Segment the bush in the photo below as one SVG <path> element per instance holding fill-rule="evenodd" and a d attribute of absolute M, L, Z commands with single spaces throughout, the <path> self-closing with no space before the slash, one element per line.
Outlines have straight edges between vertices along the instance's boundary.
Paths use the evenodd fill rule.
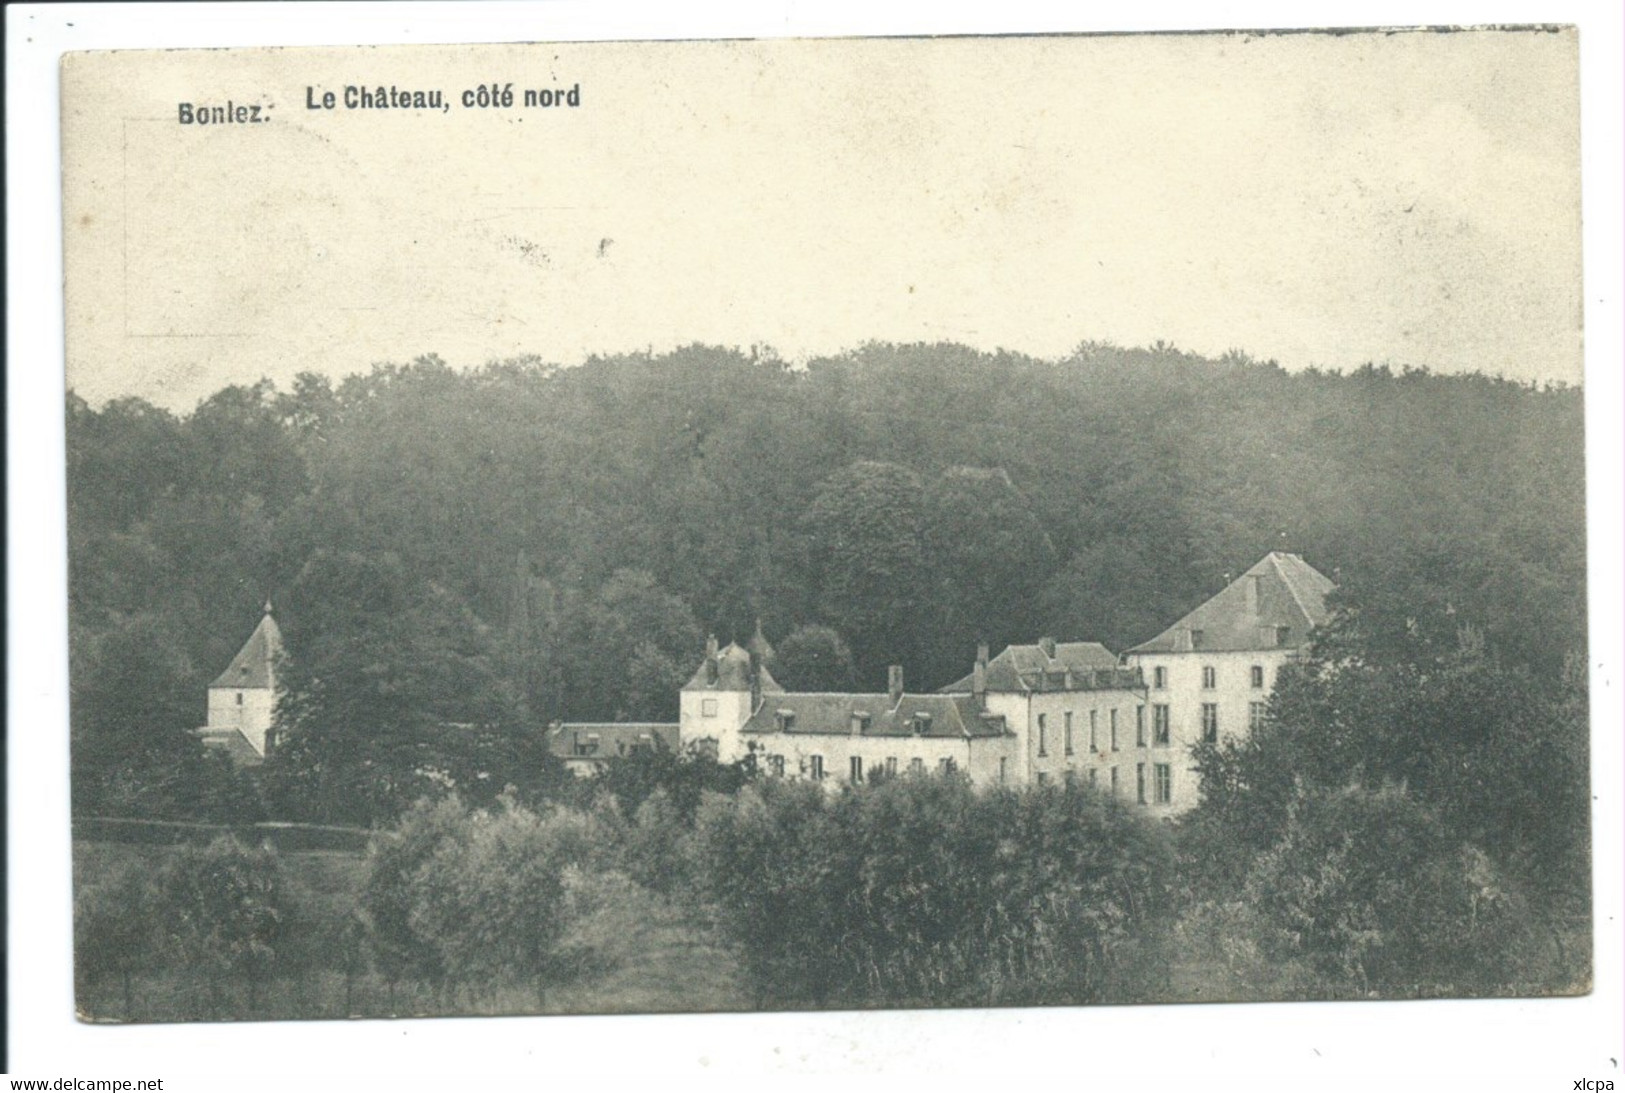
<path fill-rule="evenodd" d="M 445 845 L 459 845 L 464 833 L 466 810 L 454 796 L 434 802 L 421 801 L 408 811 L 394 830 L 376 835 L 369 846 L 367 879 L 359 898 L 375 963 L 393 993 L 394 985 L 402 980 L 424 983 L 437 990 L 444 984 L 446 972 L 436 939 L 418 932 L 412 921 L 418 875 Z"/>
<path fill-rule="evenodd" d="M 135 863 L 121 868 L 101 884 L 82 884 L 75 893 L 75 974 L 81 1012 L 89 1013 L 88 989 L 112 978 L 120 982 L 123 1016 L 126 1021 L 134 1018 L 135 979 L 157 967 L 160 939 L 157 911 L 160 896 L 151 871 Z"/>
<path fill-rule="evenodd" d="M 1355 786 L 1336 791 L 1299 794 L 1292 804 L 1280 842 L 1260 856 L 1246 880 L 1241 903 L 1252 911 L 1259 952 L 1270 961 L 1300 963 L 1317 975 L 1325 993 L 1393 996 L 1487 994 L 1523 989 L 1554 974 L 1545 946 L 1530 926 L 1528 902 L 1480 849 L 1453 839 L 1436 814 L 1393 786 L 1372 790 Z"/>
<path fill-rule="evenodd" d="M 224 979 L 239 978 L 247 983 L 249 1010 L 256 1008 L 258 987 L 275 973 L 287 936 L 288 903 L 276 854 L 268 849 L 249 849 L 232 838 L 220 837 L 206 847 L 182 846 L 162 871 L 157 883 L 162 893 L 156 915 L 166 928 L 165 949 L 177 962 L 206 976 L 211 1000 L 219 1008 L 219 986 Z"/>
<path fill-rule="evenodd" d="M 495 809 L 468 812 L 454 798 L 413 808 L 396 831 L 378 836 L 373 845 L 368 879 L 362 898 L 377 966 L 391 984 L 403 979 L 427 984 L 444 1003 L 447 989 L 460 988 L 485 993 L 505 984 L 533 989 L 539 1005 L 544 1004 L 547 984 L 565 974 L 557 948 L 564 925 L 564 870 L 593 860 L 614 847 L 614 832 L 599 816 L 560 809 L 540 816 L 504 796 Z"/>
<path fill-rule="evenodd" d="M 1145 996 L 1164 982 L 1171 846 L 1160 828 L 1083 787 L 1054 787 L 977 794 L 963 779 L 907 777 L 844 790 L 832 798 L 812 784 L 769 782 L 746 788 L 733 800 L 713 796 L 701 809 L 692 854 L 723 929 L 735 939 L 760 1005 L 958 1005 L 1076 1003 Z"/>

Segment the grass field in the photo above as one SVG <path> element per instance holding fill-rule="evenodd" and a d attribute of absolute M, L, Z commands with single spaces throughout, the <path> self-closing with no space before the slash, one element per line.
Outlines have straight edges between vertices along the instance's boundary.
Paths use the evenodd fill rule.
<path fill-rule="evenodd" d="M 403 984 L 392 987 L 366 968 L 347 976 L 342 968 L 307 969 L 275 978 L 252 989 L 244 982 L 216 983 L 192 969 L 175 968 L 133 977 L 127 1011 L 123 982 L 80 983 L 77 1002 L 80 1018 L 92 1022 L 312 1019 L 446 1015 L 724 1011 L 750 1008 L 740 984 L 735 957 L 705 926 L 668 901 L 616 874 L 568 874 L 570 916 L 562 945 L 581 970 L 568 981 L 550 987 L 540 1008 L 533 991 L 499 989 L 477 994 L 462 992 L 437 998 L 427 990 Z M 302 922 L 343 922 L 354 908 L 366 875 L 363 855 L 335 850 L 281 854 L 283 873 L 296 893 Z M 172 847 L 83 842 L 75 844 L 74 884 L 92 884 L 128 864 L 157 871 Z"/>

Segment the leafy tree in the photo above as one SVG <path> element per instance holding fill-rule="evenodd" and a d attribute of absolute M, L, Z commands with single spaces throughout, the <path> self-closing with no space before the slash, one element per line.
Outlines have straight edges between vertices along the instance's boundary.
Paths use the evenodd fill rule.
<path fill-rule="evenodd" d="M 1549 988 L 1551 954 L 1532 932 L 1528 907 L 1516 887 L 1481 850 L 1457 840 L 1443 818 L 1394 785 L 1374 790 L 1358 788 L 1301 793 L 1295 798 L 1278 842 L 1259 857 L 1243 888 L 1242 901 L 1256 917 L 1262 952 L 1269 960 L 1307 962 L 1329 994 L 1451 995 L 1527 991 L 1543 980 Z"/>
<path fill-rule="evenodd" d="M 606 766 L 594 775 L 591 786 L 596 796 L 614 799 L 623 814 L 636 814 L 647 800 L 659 793 L 685 826 L 691 824 L 704 794 L 711 793 L 730 795 L 737 792 L 756 773 L 752 756 L 729 765 L 718 762 L 711 750 L 699 745 L 691 745 L 675 751 L 656 742 L 656 746 L 637 751 Z"/>
<path fill-rule="evenodd" d="M 671 720 L 675 717 L 678 691 L 692 672 L 702 645 L 701 630 L 683 601 L 660 588 L 648 572 L 627 570 L 615 572 L 591 598 L 578 602 L 571 614 L 565 660 L 563 700 L 566 714 L 572 718 L 622 720 Z"/>
<path fill-rule="evenodd" d="M 801 626 L 790 632 L 777 647 L 777 658 L 772 670 L 776 680 L 789 691 L 812 691 L 845 692 L 853 690 L 856 684 L 852 653 L 838 633 L 830 627 L 811 624 Z"/>
<path fill-rule="evenodd" d="M 545 1006 L 548 983 L 559 975 L 558 942 L 563 931 L 564 867 L 569 862 L 573 835 L 568 818 L 543 818 L 505 799 L 494 812 L 477 811 L 464 818 L 461 839 L 441 842 L 416 875 L 410 924 L 416 933 L 433 939 L 447 974 L 457 983 L 485 988 L 494 983 L 513 982 L 532 987 L 538 1007 Z"/>
<path fill-rule="evenodd" d="M 413 581 L 395 556 L 317 556 L 288 596 L 287 657 L 277 715 L 279 745 L 266 766 L 270 791 L 285 811 L 331 822 L 369 823 L 393 818 L 419 798 L 459 791 L 475 799 L 493 799 L 508 781 L 547 777 L 557 766 L 546 755 L 539 733 L 523 731 L 519 700 L 498 667 L 489 630 L 445 590 Z"/>
<path fill-rule="evenodd" d="M 229 837 L 220 837 L 206 847 L 184 846 L 167 862 L 158 883 L 165 896 L 158 915 L 167 933 L 167 948 L 179 963 L 202 974 L 208 983 L 212 1001 L 219 1008 L 219 983 L 226 977 L 239 977 L 247 983 L 249 1012 L 257 1008 L 257 989 L 275 970 L 285 938 L 286 901 L 279 864 L 273 850 L 247 848 Z"/>
<path fill-rule="evenodd" d="M 157 967 L 161 942 L 161 896 L 151 871 L 137 864 L 118 869 L 101 883 L 81 885 L 76 889 L 74 915 L 74 960 L 80 1012 L 91 1013 L 88 987 L 115 977 L 121 986 L 123 1019 L 132 1020 L 135 1014 L 135 977 Z"/>
<path fill-rule="evenodd" d="M 490 809 L 468 811 L 454 799 L 417 805 L 394 831 L 377 835 L 369 851 L 369 871 L 362 902 L 377 965 L 391 986 L 403 979 L 428 985 L 445 1004 L 448 990 L 458 987 L 484 993 L 501 984 L 520 984 L 534 991 L 538 1006 L 545 1005 L 547 987 L 566 973 L 558 947 L 566 921 L 564 870 L 593 858 L 607 838 L 592 817 L 555 810 L 541 815 L 505 795 Z"/>
<path fill-rule="evenodd" d="M 1302 667 L 1279 675 L 1265 724 L 1245 740 L 1197 747 L 1205 798 L 1193 824 L 1257 850 L 1269 846 L 1284 824 L 1300 783 L 1312 790 L 1396 784 L 1430 804 L 1455 838 L 1477 846 L 1563 903 L 1585 902 L 1589 842 L 1584 708 L 1573 696 L 1579 681 L 1538 683 L 1525 672 L 1500 665 L 1477 632 L 1464 629 L 1450 648 L 1444 648 L 1439 623 L 1424 616 L 1397 634 L 1369 627 L 1369 614 L 1351 604 L 1334 620 Z"/>
<path fill-rule="evenodd" d="M 911 660 L 921 643 L 924 595 L 930 580 L 923 526 L 923 485 L 917 473 L 897 464 L 861 460 L 822 481 L 800 521 L 811 573 L 816 574 L 820 585 L 818 600 L 822 620 L 847 634 L 862 665 Z"/>
<path fill-rule="evenodd" d="M 466 808 L 453 796 L 434 802 L 422 800 L 406 813 L 392 831 L 377 833 L 369 844 L 367 878 L 359 898 L 375 963 L 387 982 L 393 999 L 394 986 L 402 980 L 425 983 L 439 990 L 448 975 L 436 937 L 423 931 L 413 917 L 418 897 L 417 878 L 430 862 L 448 846 L 454 850 L 462 845 L 467 819 Z"/>
<path fill-rule="evenodd" d="M 922 498 L 924 532 L 929 567 L 936 589 L 932 599 L 940 614 L 936 634 L 943 640 L 930 644 L 924 669 L 927 679 L 942 684 L 962 675 L 978 637 L 997 647 L 1036 636 L 1039 621 L 1033 609 L 1044 586 L 1060 562 L 1049 534 L 1005 470 L 955 466 L 931 481 Z"/>
<path fill-rule="evenodd" d="M 136 616 L 100 633 L 77 630 L 71 648 L 73 806 L 77 814 L 145 818 L 243 821 L 257 819 L 257 797 L 251 785 L 220 756 L 207 754 L 200 740 L 190 731 L 201 719 L 192 666 L 163 622 L 151 616 Z"/>
<path fill-rule="evenodd" d="M 911 776 L 826 794 L 814 784 L 769 782 L 745 788 L 735 798 L 709 797 L 700 812 L 692 845 L 696 873 L 721 912 L 717 920 L 739 945 L 752 987 L 763 1005 L 984 1005 L 1097 1001 L 1117 997 L 1145 998 L 1165 988 L 1163 925 L 1167 921 L 1171 847 L 1158 827 L 1085 788 L 1046 787 L 1017 792 L 974 793 L 963 779 Z"/>

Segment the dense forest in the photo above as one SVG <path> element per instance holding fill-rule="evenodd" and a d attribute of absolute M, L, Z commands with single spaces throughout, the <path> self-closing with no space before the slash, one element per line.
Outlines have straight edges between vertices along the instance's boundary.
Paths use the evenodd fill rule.
<path fill-rule="evenodd" d="M 1060 362 L 939 345 L 878 345 L 792 367 L 769 353 L 691 347 L 667 355 L 602 358 L 566 368 L 526 359 L 459 371 L 432 357 L 332 382 L 306 373 L 286 392 L 266 382 L 223 389 L 183 416 L 129 398 L 94 407 L 69 394 L 67 428 L 73 716 L 77 785 L 100 811 L 152 812 L 153 779 L 173 781 L 160 800 L 202 785 L 175 734 L 203 722 L 203 693 L 272 599 L 288 642 L 291 722 L 337 702 L 347 723 L 396 732 L 403 723 L 533 726 L 555 719 L 669 718 L 708 631 L 744 641 L 759 619 L 789 685 L 882 687 L 887 663 L 905 664 L 911 687 L 936 687 L 962 674 L 978 642 L 1090 638 L 1118 650 L 1150 637 L 1272 548 L 1298 552 L 1334 579 L 1373 624 L 1477 629 L 1499 660 L 1551 681 L 1585 645 L 1582 391 L 1423 371 L 1287 372 L 1272 363 L 1088 344 Z"/>
<path fill-rule="evenodd" d="M 80 1005 L 128 1018 L 766 1006 L 957 1005 L 1575 992 L 1590 980 L 1582 391 L 1420 371 L 1287 372 L 1271 363 L 1089 345 L 1058 363 L 953 346 L 873 346 L 801 366 L 716 348 L 593 360 L 572 369 L 519 360 L 458 372 L 433 357 L 348 378 L 225 388 L 183 417 L 130 398 L 97 408 L 68 396 L 73 804 L 79 815 L 212 821 L 311 820 L 374 828 L 367 858 L 347 864 L 232 845 L 145 856 L 80 844 Z M 708 632 L 744 641 L 760 624 L 787 686 L 881 688 L 888 663 L 903 663 L 913 689 L 961 676 L 978 642 L 1092 638 L 1119 650 L 1152 636 L 1271 549 L 1297 551 L 1339 584 L 1310 656 L 1281 675 L 1262 725 L 1246 739 L 1194 748 L 1204 799 L 1173 825 L 1074 785 L 976 793 L 960 779 L 908 778 L 822 793 L 693 754 L 643 754 L 579 782 L 546 754 L 539 729 L 552 719 L 670 718 Z M 286 637 L 276 753 L 252 774 L 198 744 L 204 694 L 271 598 Z M 683 953 L 719 975 L 705 996 L 625 986 L 636 968 L 667 967 L 674 984 L 695 981 Z"/>

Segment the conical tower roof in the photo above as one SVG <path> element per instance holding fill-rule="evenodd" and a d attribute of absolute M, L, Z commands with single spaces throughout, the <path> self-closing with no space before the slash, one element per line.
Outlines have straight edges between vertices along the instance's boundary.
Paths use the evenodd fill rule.
<path fill-rule="evenodd" d="M 260 622 L 225 671 L 211 684 L 211 688 L 249 689 L 270 688 L 274 685 L 274 660 L 282 652 L 282 638 L 268 600 Z"/>

